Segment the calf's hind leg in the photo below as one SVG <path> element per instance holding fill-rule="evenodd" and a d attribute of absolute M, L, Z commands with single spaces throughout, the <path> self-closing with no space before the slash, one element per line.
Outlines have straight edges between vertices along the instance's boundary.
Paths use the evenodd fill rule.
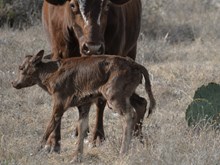
<path fill-rule="evenodd" d="M 130 103 L 130 99 L 128 98 L 116 98 L 113 100 L 111 100 L 110 105 L 112 106 L 113 110 L 119 112 L 120 116 L 122 117 L 123 131 L 122 143 L 120 151 L 120 155 L 122 156 L 127 153 L 128 149 L 129 151 L 129 146 L 131 141 L 132 135 L 132 130 L 133 130 L 136 118 L 136 113 L 134 109 L 131 105 Z"/>
<path fill-rule="evenodd" d="M 143 121 L 146 111 L 147 106 L 147 102 L 146 99 L 145 99 L 141 97 L 135 93 L 133 93 L 133 94 L 130 98 L 130 102 L 133 107 L 135 108 L 137 115 L 137 117 L 134 128 L 134 136 L 139 136 L 140 138 L 141 141 L 143 137 L 142 131 L 142 127 Z"/>
<path fill-rule="evenodd" d="M 103 119 L 104 109 L 106 104 L 106 100 L 105 100 L 101 98 L 99 98 L 96 104 L 97 107 L 96 112 L 96 122 L 93 134 L 92 141 L 94 147 L 96 145 L 96 141 L 99 140 L 101 141 L 99 142 L 103 142 L 105 139 L 105 135 L 103 125 Z"/>

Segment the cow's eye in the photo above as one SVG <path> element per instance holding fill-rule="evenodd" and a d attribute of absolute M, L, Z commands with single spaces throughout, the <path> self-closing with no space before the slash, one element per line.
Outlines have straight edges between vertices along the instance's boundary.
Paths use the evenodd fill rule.
<path fill-rule="evenodd" d="M 75 13 L 78 12 L 78 7 L 76 3 L 72 2 L 71 4 L 70 2 L 70 6 L 71 10 Z"/>
<path fill-rule="evenodd" d="M 76 7 L 74 3 L 70 3 L 70 7 L 73 9 Z"/>
<path fill-rule="evenodd" d="M 69 4 L 71 5 L 70 6 L 73 11 L 77 11 L 77 5 L 73 2 Z"/>

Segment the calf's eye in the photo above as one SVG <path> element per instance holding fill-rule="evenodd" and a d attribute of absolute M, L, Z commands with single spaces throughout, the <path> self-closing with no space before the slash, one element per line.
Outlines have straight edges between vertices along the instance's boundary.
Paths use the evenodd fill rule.
<path fill-rule="evenodd" d="M 19 66 L 19 70 L 23 70 L 25 68 L 23 66 Z"/>

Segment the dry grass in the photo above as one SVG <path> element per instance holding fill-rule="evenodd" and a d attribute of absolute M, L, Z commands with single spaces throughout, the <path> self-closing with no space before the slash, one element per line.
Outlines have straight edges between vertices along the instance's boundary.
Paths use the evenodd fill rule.
<path fill-rule="evenodd" d="M 143 17 L 144 22 L 138 48 L 138 54 L 137 61 L 141 63 L 147 67 L 151 74 L 152 84 L 157 102 L 156 111 L 149 120 L 145 118 L 143 130 L 144 133 L 145 145 L 140 144 L 137 139 L 133 139 L 130 152 L 126 157 L 118 158 L 119 149 L 121 142 L 121 135 L 122 129 L 120 119 L 109 110 L 106 110 L 104 122 L 107 139 L 104 144 L 96 148 L 89 148 L 89 145 L 85 144 L 85 156 L 82 164 L 119 164 L 123 165 L 144 164 L 153 164 L 157 165 L 172 164 L 196 164 L 200 165 L 219 164 L 220 160 L 220 138 L 219 133 L 210 129 L 197 133 L 194 129 L 188 128 L 185 118 L 185 110 L 191 101 L 195 91 L 199 86 L 212 82 L 220 83 L 220 21 L 218 21 L 220 16 L 220 11 L 215 8 L 207 8 L 205 4 L 198 0 L 188 1 L 189 0 L 161 1 L 156 4 L 154 10 L 148 13 L 145 9 L 149 9 L 146 2 L 144 9 L 144 17 L 151 18 L 152 20 L 148 22 Z M 40 49 L 44 49 L 49 52 L 49 46 L 41 26 L 39 25 L 28 29 L 24 31 L 12 31 L 8 29 L 0 29 L 0 57 L 1 61 L 0 74 L 0 164 L 4 165 L 11 164 L 26 164 L 30 165 L 59 164 L 68 164 L 74 151 L 76 139 L 71 136 L 75 126 L 78 116 L 76 109 L 67 111 L 63 118 L 62 125 L 62 145 L 61 154 L 47 154 L 35 152 L 51 114 L 51 100 L 48 94 L 47 94 L 37 87 L 20 90 L 16 90 L 11 87 L 10 81 L 15 77 L 17 67 L 25 55 L 35 53 Z M 184 28 L 186 24 L 194 31 L 194 41 L 186 39 L 180 40 L 172 43 L 169 37 L 178 37 L 178 31 L 166 31 L 166 27 L 173 27 L 168 29 Z M 91 128 L 94 124 L 95 112 L 92 110 L 90 116 L 90 122 Z M 150 36 L 147 27 L 154 27 L 154 37 Z M 141 85 L 139 92 L 146 96 Z M 177 32 L 174 36 L 172 32 Z M 188 32 L 183 29 L 181 31 Z"/>

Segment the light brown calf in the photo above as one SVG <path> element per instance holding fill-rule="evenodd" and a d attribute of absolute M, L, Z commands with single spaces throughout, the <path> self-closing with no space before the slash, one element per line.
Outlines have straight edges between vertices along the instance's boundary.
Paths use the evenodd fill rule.
<path fill-rule="evenodd" d="M 52 95 L 54 103 L 52 116 L 48 126 L 44 134 L 41 144 L 41 148 L 44 148 L 50 152 L 51 151 L 60 152 L 60 146 L 61 134 L 60 132 L 62 115 L 69 107 L 78 106 L 80 111 L 78 125 L 78 130 L 79 132 L 77 149 L 73 159 L 80 162 L 83 151 L 83 146 L 84 136 L 88 127 L 88 116 L 89 110 L 88 106 L 93 102 L 97 101 L 98 98 L 103 97 L 106 99 L 108 106 L 121 115 L 123 123 L 123 134 L 122 145 L 120 151 L 121 156 L 128 151 L 132 135 L 132 131 L 136 121 L 136 116 L 140 117 L 140 113 L 144 113 L 138 111 L 138 102 L 136 102 L 134 94 L 135 90 L 140 83 L 143 75 L 145 79 L 145 88 L 150 100 L 149 113 L 150 115 L 155 105 L 155 100 L 152 93 L 148 72 L 144 67 L 136 63 L 128 57 L 127 58 L 116 56 L 112 56 L 105 55 L 74 58 L 65 59 L 53 61 L 49 60 L 44 61 L 43 58 L 44 51 L 43 50 L 34 56 L 26 56 L 21 66 L 19 66 L 19 74 L 17 79 L 11 84 L 17 89 L 28 87 L 38 84 L 42 88 Z"/>

